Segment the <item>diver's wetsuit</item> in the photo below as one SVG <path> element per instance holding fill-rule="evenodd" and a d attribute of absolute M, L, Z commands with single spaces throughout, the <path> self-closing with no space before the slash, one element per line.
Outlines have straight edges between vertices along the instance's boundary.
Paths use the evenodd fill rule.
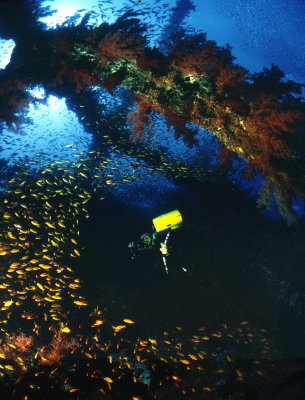
<path fill-rule="evenodd" d="M 129 244 L 129 249 L 131 253 L 134 264 L 139 265 L 143 268 L 143 265 L 148 268 L 150 267 L 154 270 L 163 272 L 167 272 L 164 265 L 163 256 L 165 259 L 166 264 L 169 273 L 179 270 L 184 265 L 180 264 L 185 262 L 184 257 L 185 249 L 183 245 L 183 237 L 185 234 L 183 227 L 173 231 L 167 230 L 162 232 L 148 233 L 143 234 L 138 241 Z M 165 241 L 168 234 L 169 234 L 167 243 L 168 254 L 166 255 L 162 254 L 160 250 L 161 244 Z"/>

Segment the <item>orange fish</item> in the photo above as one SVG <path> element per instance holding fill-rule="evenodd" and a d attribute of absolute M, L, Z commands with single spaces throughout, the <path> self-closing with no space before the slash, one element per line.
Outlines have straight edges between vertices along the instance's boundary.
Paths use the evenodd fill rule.
<path fill-rule="evenodd" d="M 113 329 L 115 333 L 116 333 L 125 328 L 126 328 L 126 325 L 120 325 L 116 326 L 112 326 Z"/>
<path fill-rule="evenodd" d="M 126 319 L 128 318 L 122 320 L 125 321 L 123 322 L 130 324 L 135 324 L 135 322 L 130 319 Z"/>

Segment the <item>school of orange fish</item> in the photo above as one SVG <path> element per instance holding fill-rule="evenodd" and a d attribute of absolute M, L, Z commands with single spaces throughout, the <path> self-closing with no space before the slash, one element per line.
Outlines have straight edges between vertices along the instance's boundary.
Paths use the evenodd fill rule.
<path fill-rule="evenodd" d="M 21 162 L 17 165 L 1 206 L 0 255 L 1 264 L 0 285 L 0 382 L 12 382 L 13 394 L 26 400 L 47 389 L 42 377 L 48 377 L 49 391 L 56 390 L 56 386 L 69 395 L 84 396 L 84 389 L 80 384 L 79 375 L 93 382 L 92 386 L 104 394 L 118 389 L 122 381 L 128 379 L 134 391 L 129 398 L 135 400 L 144 398 L 150 389 L 165 385 L 174 385 L 178 393 L 185 394 L 192 392 L 215 392 L 219 378 L 233 372 L 238 381 L 266 379 L 266 368 L 273 367 L 268 334 L 265 329 L 251 328 L 248 321 L 243 321 L 233 329 L 225 324 L 220 325 L 219 330 L 214 331 L 202 326 L 186 341 L 181 335 L 184 327 L 173 327 L 172 332 L 164 332 L 162 337 L 129 339 L 128 331 L 136 329 L 137 323 L 126 316 L 114 323 L 107 320 L 98 306 L 90 305 L 82 293 L 83 282 L 79 278 L 74 266 L 81 265 L 81 250 L 79 244 L 80 222 L 89 215 L 86 204 L 94 197 L 102 200 L 105 188 L 112 183 L 108 175 L 101 175 L 101 171 L 106 162 L 103 154 L 92 151 L 87 155 L 77 154 L 76 162 L 58 161 L 32 172 L 35 162 Z M 250 344 L 260 358 L 253 358 L 251 369 L 243 370 L 237 362 L 233 349 L 240 344 Z M 149 369 L 150 378 L 143 384 L 144 365 Z M 201 382 L 196 387 L 190 377 L 198 374 Z"/>

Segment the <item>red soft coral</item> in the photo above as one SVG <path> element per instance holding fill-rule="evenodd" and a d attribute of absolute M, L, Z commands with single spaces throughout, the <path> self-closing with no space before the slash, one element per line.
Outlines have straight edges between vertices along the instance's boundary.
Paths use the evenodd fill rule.
<path fill-rule="evenodd" d="M 144 41 L 141 37 L 132 36 L 131 34 L 124 32 L 118 31 L 116 32 L 109 32 L 99 43 L 99 49 L 98 51 L 99 59 L 102 65 L 106 65 L 110 61 L 115 60 L 119 58 L 128 59 L 136 59 L 139 55 L 143 53 L 144 49 Z"/>
<path fill-rule="evenodd" d="M 132 132 L 131 139 L 134 143 L 139 140 L 143 140 L 145 136 L 145 127 L 149 121 L 149 117 L 152 106 L 152 102 L 151 102 L 143 97 L 144 96 L 136 96 L 137 106 L 135 110 L 129 113 L 127 119 L 130 124 L 131 122 L 131 130 Z"/>

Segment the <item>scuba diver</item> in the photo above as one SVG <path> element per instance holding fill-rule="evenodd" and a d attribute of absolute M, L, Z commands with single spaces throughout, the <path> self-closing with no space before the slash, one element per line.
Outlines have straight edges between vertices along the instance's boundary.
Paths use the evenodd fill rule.
<path fill-rule="evenodd" d="M 139 257 L 141 253 L 145 253 L 156 248 L 158 245 L 162 260 L 166 274 L 170 273 L 167 264 L 167 259 L 171 252 L 170 248 L 168 246 L 168 241 L 172 230 L 180 227 L 182 222 L 182 216 L 178 210 L 174 210 L 155 218 L 152 220 L 155 231 L 151 233 L 145 233 L 141 235 L 138 241 L 129 243 L 128 246 L 132 256 L 133 260 Z M 185 272 L 188 270 L 184 267 L 181 268 Z"/>

